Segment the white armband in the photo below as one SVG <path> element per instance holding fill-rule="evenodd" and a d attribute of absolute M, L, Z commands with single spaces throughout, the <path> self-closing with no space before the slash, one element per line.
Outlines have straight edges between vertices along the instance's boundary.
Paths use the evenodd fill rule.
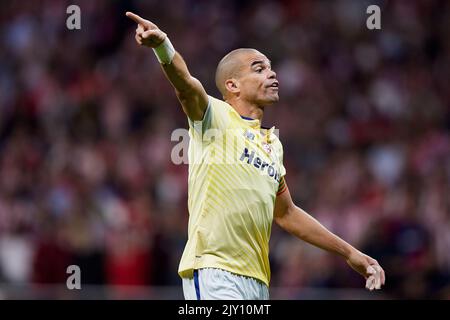
<path fill-rule="evenodd" d="M 166 37 L 164 41 L 159 45 L 155 48 L 153 48 L 153 50 L 158 60 L 161 64 L 170 64 L 175 54 L 175 50 L 168 37 Z"/>

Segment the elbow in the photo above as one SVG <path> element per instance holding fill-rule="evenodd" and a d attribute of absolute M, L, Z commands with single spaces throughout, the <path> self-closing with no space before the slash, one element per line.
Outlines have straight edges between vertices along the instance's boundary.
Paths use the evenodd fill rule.
<path fill-rule="evenodd" d="M 290 233 L 292 233 L 293 229 L 293 225 L 295 220 L 295 216 L 294 218 L 295 213 L 291 205 L 290 207 L 286 207 L 282 214 L 276 215 L 274 218 L 274 220 L 281 228 Z"/>
<path fill-rule="evenodd" d="M 284 221 L 283 217 L 274 217 L 274 219 L 275 223 L 283 229 L 284 229 L 284 223 L 283 219 Z"/>

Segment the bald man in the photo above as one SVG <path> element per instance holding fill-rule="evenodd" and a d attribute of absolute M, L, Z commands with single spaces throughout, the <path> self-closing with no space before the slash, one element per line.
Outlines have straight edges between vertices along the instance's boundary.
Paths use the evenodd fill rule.
<path fill-rule="evenodd" d="M 315 219 L 293 203 L 285 178 L 286 171 L 283 165 L 283 147 L 273 128 L 265 128 L 261 126 L 264 109 L 279 100 L 278 83 L 270 61 L 265 55 L 254 49 L 237 49 L 227 54 L 218 64 L 215 81 L 223 100 L 208 95 L 200 82 L 190 74 L 180 54 L 176 52 L 167 35 L 151 22 L 127 11 L 126 15 L 137 23 L 135 38 L 138 44 L 152 48 L 175 92 L 188 119 L 190 139 L 189 152 L 188 204 L 189 214 L 188 239 L 178 270 L 182 280 L 185 299 L 269 299 L 270 268 L 269 263 L 269 240 L 273 220 L 282 228 L 302 240 L 343 257 L 349 265 L 366 279 L 366 288 L 370 290 L 380 289 L 385 281 L 384 271 L 376 260 L 364 254 L 328 230 Z"/>

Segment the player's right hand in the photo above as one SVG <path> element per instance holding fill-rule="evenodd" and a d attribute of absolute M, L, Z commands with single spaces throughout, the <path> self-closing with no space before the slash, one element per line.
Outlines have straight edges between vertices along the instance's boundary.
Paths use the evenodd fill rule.
<path fill-rule="evenodd" d="M 135 37 L 136 41 L 139 45 L 143 45 L 149 47 L 154 48 L 160 45 L 164 41 L 167 36 L 167 34 L 160 30 L 155 24 L 148 20 L 144 19 L 137 15 L 131 12 L 126 12 L 126 16 L 135 21 L 138 25 Z"/>

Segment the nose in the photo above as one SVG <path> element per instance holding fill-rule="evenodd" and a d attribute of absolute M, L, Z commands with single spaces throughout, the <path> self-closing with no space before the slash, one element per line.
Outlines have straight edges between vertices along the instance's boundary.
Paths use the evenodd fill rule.
<path fill-rule="evenodd" d="M 267 78 L 271 79 L 275 79 L 276 77 L 276 72 L 272 70 L 270 70 L 269 77 Z"/>

